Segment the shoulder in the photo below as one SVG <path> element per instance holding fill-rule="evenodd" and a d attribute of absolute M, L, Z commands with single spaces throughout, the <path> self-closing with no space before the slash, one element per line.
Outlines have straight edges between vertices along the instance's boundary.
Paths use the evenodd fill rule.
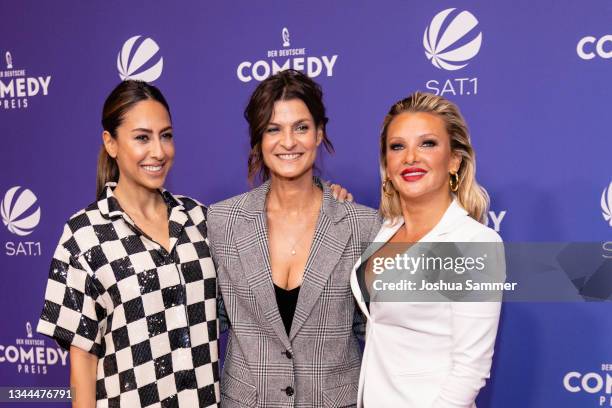
<path fill-rule="evenodd" d="M 232 208 L 241 208 L 244 203 L 246 199 L 251 193 L 251 191 L 246 192 L 218 202 L 211 205 L 209 209 L 212 212 L 217 212 Z"/>
<path fill-rule="evenodd" d="M 174 198 L 182 205 L 193 221 L 196 225 L 206 221 L 207 217 L 208 208 L 203 204 L 199 201 L 193 198 L 187 196 L 181 195 L 173 195 Z"/>
<path fill-rule="evenodd" d="M 193 198 L 187 196 L 181 195 L 173 195 L 173 196 L 179 203 L 183 205 L 184 208 L 188 211 L 192 210 L 192 209 L 196 208 L 200 210 L 206 211 L 207 207 L 199 201 Z"/>
<path fill-rule="evenodd" d="M 501 236 L 491 228 L 477 221 L 468 215 L 465 215 L 459 226 L 459 230 L 465 241 L 476 242 L 503 242 Z"/>
<path fill-rule="evenodd" d="M 343 203 L 338 203 L 339 206 L 343 207 L 347 215 L 345 218 L 352 227 L 355 233 L 357 233 L 361 242 L 366 242 L 371 240 L 379 230 L 382 223 L 382 218 L 379 212 L 372 208 L 359 204 L 351 202 L 345 202 Z"/>
<path fill-rule="evenodd" d="M 82 229 L 92 225 L 103 224 L 101 223 L 109 222 L 102 214 L 100 210 L 97 202 L 93 202 L 86 207 L 76 212 L 69 217 L 66 223 L 66 227 L 70 228 L 71 232 L 77 232 Z"/>
<path fill-rule="evenodd" d="M 363 226 L 368 226 L 370 227 L 374 224 L 381 225 L 381 218 L 378 211 L 374 209 L 367 206 L 352 202 L 344 202 L 342 203 L 337 203 L 337 205 L 343 208 L 347 215 L 347 218 L 354 220 Z"/>
<path fill-rule="evenodd" d="M 217 220 L 221 218 L 228 218 L 235 214 L 242 212 L 245 202 L 251 192 L 246 192 L 232 197 L 213 204 L 209 208 L 209 219 L 213 219 Z"/>
<path fill-rule="evenodd" d="M 246 192 L 213 204 L 208 209 L 208 227 L 209 239 L 214 240 L 221 236 L 229 229 L 231 232 L 231 227 L 236 221 L 240 217 L 245 213 L 244 205 L 246 200 L 251 192 Z"/>
<path fill-rule="evenodd" d="M 98 243 L 98 234 L 104 229 L 104 225 L 110 224 L 111 221 L 103 216 L 96 201 L 86 207 L 76 212 L 70 216 L 64 225 L 62 234 L 58 246 L 58 250 L 65 250 L 69 256 L 76 258 L 89 249 Z"/>

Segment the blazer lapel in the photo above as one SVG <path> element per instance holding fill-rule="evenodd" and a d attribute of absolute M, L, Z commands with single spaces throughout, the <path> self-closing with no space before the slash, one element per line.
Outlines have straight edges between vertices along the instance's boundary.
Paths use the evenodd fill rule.
<path fill-rule="evenodd" d="M 389 220 L 385 220 L 373 241 L 368 246 L 352 269 L 350 279 L 352 292 L 362 312 L 363 312 L 367 319 L 371 318 L 370 314 L 366 305 L 357 276 L 357 271 L 361 266 L 365 262 L 391 239 L 391 238 L 399 229 L 403 224 L 403 218 L 399 217 L 394 224 Z"/>
<path fill-rule="evenodd" d="M 289 340 L 278 309 L 273 285 L 268 247 L 268 236 L 266 214 L 264 210 L 266 196 L 269 189 L 269 181 L 248 193 L 243 209 L 245 214 L 236 222 L 234 231 L 237 249 L 244 273 L 247 279 L 249 286 L 263 315 L 286 348 L 290 348 Z"/>
<path fill-rule="evenodd" d="M 323 189 L 323 202 L 306 266 L 295 312 L 291 327 L 289 339 L 293 339 L 308 318 L 314 306 L 319 299 L 324 288 L 329 278 L 345 249 L 351 234 L 349 226 L 340 222 L 346 215 L 346 209 L 334 199 L 328 186 L 315 180 Z"/>
<path fill-rule="evenodd" d="M 404 223 L 404 219 L 400 216 L 395 220 L 395 224 L 392 224 L 391 220 L 386 219 L 374 240 L 364 252 L 359 260 L 355 265 L 351 274 L 351 288 L 359 306 L 366 317 L 369 319 L 370 315 L 362 295 L 356 273 L 362 263 L 367 261 L 371 256 L 388 242 Z M 467 212 L 461 207 L 455 197 L 440 220 L 431 231 L 418 241 L 421 242 L 436 242 L 444 235 L 453 230 L 456 223 L 461 221 L 462 217 L 466 216 Z"/>
<path fill-rule="evenodd" d="M 467 211 L 462 209 L 455 197 L 440 220 L 432 230 L 419 240 L 419 242 L 437 242 L 440 238 L 442 236 L 454 230 L 456 223 L 461 221 L 463 217 L 467 215 Z"/>

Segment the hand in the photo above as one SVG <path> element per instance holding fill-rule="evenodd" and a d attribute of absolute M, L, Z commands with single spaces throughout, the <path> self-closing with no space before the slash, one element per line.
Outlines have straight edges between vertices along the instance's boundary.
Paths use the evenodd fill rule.
<path fill-rule="evenodd" d="M 353 202 L 353 198 L 352 194 L 348 192 L 345 188 L 338 184 L 334 184 L 328 183 L 331 190 L 332 190 L 332 194 L 335 199 L 340 202 L 348 201 L 349 202 Z"/>

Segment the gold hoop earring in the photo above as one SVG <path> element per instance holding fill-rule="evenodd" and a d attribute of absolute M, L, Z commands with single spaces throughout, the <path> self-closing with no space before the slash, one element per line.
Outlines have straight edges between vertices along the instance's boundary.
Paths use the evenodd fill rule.
<path fill-rule="evenodd" d="M 459 187 L 459 182 L 460 184 L 458 173 L 454 172 L 456 173 L 450 173 L 449 184 L 450 184 L 450 188 L 452 192 L 456 192 L 457 191 Z"/>
<path fill-rule="evenodd" d="M 391 197 L 394 195 L 394 191 L 388 192 L 388 187 L 390 183 L 390 179 L 387 177 L 384 181 L 382 185 L 383 192 L 386 197 Z M 391 183 L 391 186 L 393 189 L 392 185 Z"/>

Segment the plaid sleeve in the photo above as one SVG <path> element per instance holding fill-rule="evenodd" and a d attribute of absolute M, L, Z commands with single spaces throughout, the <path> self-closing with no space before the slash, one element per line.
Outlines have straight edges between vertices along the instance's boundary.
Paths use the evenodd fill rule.
<path fill-rule="evenodd" d="M 55 252 L 50 268 L 45 295 L 44 305 L 37 328 L 37 332 L 52 337 L 62 348 L 67 349 L 72 345 L 98 356 L 102 357 L 104 353 L 102 341 L 106 320 L 106 312 L 92 278 L 85 270 L 76 258 L 71 256 L 68 250 L 60 243 Z"/>
<path fill-rule="evenodd" d="M 220 332 L 222 333 L 226 332 L 229 328 L 230 324 L 229 320 L 222 295 L 220 287 L 217 279 L 217 301 L 216 299 L 217 307 L 217 316 L 219 320 L 219 324 Z M 209 247 L 211 255 L 215 270 L 218 271 L 218 265 L 217 258 L 215 254 L 214 244 L 213 240 L 209 240 Z"/>

